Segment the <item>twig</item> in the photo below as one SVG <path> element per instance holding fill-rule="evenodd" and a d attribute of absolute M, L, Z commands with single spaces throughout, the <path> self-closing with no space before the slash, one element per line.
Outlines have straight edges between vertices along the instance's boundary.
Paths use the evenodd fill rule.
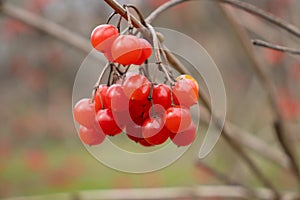
<path fill-rule="evenodd" d="M 297 177 L 299 178 L 300 176 L 299 166 L 298 165 L 296 157 L 295 159 L 295 154 L 291 148 L 290 147 L 290 141 L 287 141 L 287 138 L 283 137 L 283 132 L 282 127 L 281 127 L 279 122 L 277 121 L 274 122 L 274 127 L 276 135 L 281 144 L 281 146 L 283 150 L 288 157 L 291 164 L 291 166 L 290 166 L 293 171 L 294 172 L 295 172 Z"/>
<path fill-rule="evenodd" d="M 300 188 L 300 174 L 299 167 L 297 163 L 297 160 L 295 156 L 290 156 L 294 154 L 293 149 L 293 144 L 288 143 L 289 139 L 289 135 L 286 130 L 282 114 L 276 100 L 277 100 L 276 87 L 265 71 L 264 71 L 262 66 L 258 62 L 255 57 L 251 46 L 248 41 L 249 40 L 245 32 L 241 27 L 236 24 L 234 19 L 229 13 L 224 10 L 228 19 L 237 35 L 249 59 L 252 68 L 259 81 L 260 81 L 268 96 L 268 99 L 275 116 L 275 121 L 280 131 L 275 134 L 276 138 L 284 152 L 290 152 L 287 155 L 289 161 L 289 167 L 294 173 L 298 182 Z"/>
<path fill-rule="evenodd" d="M 300 38 L 300 29 L 293 25 L 278 17 L 259 8 L 253 5 L 243 1 L 239 0 L 214 0 L 222 3 L 229 4 L 235 7 L 243 10 L 261 18 L 275 25 Z M 166 10 L 174 6 L 184 2 L 191 1 L 193 0 L 171 0 L 159 7 L 154 11 L 146 18 L 146 23 L 150 23 L 159 15 Z"/>
<path fill-rule="evenodd" d="M 234 141 L 239 143 L 250 150 L 257 153 L 259 155 L 266 159 L 283 168 L 284 169 L 288 169 L 290 165 L 289 164 L 290 162 L 288 157 L 282 152 L 276 148 L 274 148 L 268 144 L 266 143 L 261 139 L 257 137 L 252 133 L 250 133 L 227 120 L 225 123 L 225 125 L 227 133 Z M 201 119 L 206 123 L 208 124 L 210 120 L 210 117 L 208 112 L 206 108 L 202 107 L 199 109 L 202 111 L 201 115 Z"/>
<path fill-rule="evenodd" d="M 286 52 L 292 54 L 300 55 L 300 50 L 298 50 L 296 49 L 283 46 L 272 44 L 268 42 L 261 40 L 257 39 L 253 39 L 252 42 L 252 44 L 258 46 L 268 48 L 279 51 Z"/>
<path fill-rule="evenodd" d="M 24 23 L 29 25 L 48 34 L 53 36 L 58 39 L 77 48 L 86 53 L 90 53 L 92 49 L 88 40 L 59 25 L 51 21 L 44 18 L 39 17 L 39 16 L 20 8 L 18 8 L 8 3 L 3 3 L 1 10 L 1 12 L 5 14 L 6 15 L 21 21 Z"/>
<path fill-rule="evenodd" d="M 48 195 L 15 197 L 1 199 L 4 200 L 36 200 L 47 199 L 88 200 L 154 200 L 159 200 L 163 199 L 165 200 L 186 199 L 190 200 L 194 198 L 201 199 L 201 198 L 240 199 L 251 199 L 252 196 L 242 187 L 238 186 L 214 185 L 201 185 L 203 186 L 187 187 L 144 188 L 126 189 L 120 189 L 98 190 L 81 191 L 73 193 L 66 193 L 52 194 Z M 255 191 L 255 195 L 260 199 L 264 200 L 268 200 L 272 199 L 272 191 L 266 188 L 256 188 Z M 285 191 L 282 200 L 295 200 L 300 198 L 299 193 Z"/>
<path fill-rule="evenodd" d="M 240 183 L 236 180 L 231 179 L 231 178 L 224 174 L 216 170 L 212 167 L 205 163 L 199 160 L 197 160 L 195 164 L 197 165 L 195 166 L 201 168 L 205 168 L 205 170 L 207 170 L 209 174 L 211 174 L 220 181 L 227 185 L 238 185 L 240 186 L 244 184 Z"/>
<path fill-rule="evenodd" d="M 86 53 L 90 52 L 92 48 L 89 44 L 88 40 L 72 32 L 67 30 L 63 27 L 48 20 L 41 18 L 41 17 L 28 12 L 23 9 L 14 7 L 14 6 L 8 4 L 4 4 L 2 8 L 2 12 L 6 15 L 21 21 L 39 30 L 41 30 L 50 35 L 66 43 L 71 45 L 80 50 Z M 167 56 L 171 64 L 176 67 L 179 66 L 178 63 L 180 63 L 176 57 L 172 54 L 168 53 L 168 50 L 167 52 Z M 209 98 L 206 98 L 206 104 L 209 105 L 209 101 L 207 99 Z M 248 146 L 251 148 L 251 145 Z M 203 96 L 203 92 L 201 96 Z"/>
<path fill-rule="evenodd" d="M 248 165 L 259 180 L 267 187 L 271 188 L 273 191 L 273 192 L 277 199 L 280 197 L 279 193 L 273 185 L 268 179 L 268 178 L 264 176 L 264 175 L 261 171 L 256 165 L 250 157 L 248 156 L 240 145 L 234 141 L 232 139 L 227 133 L 227 131 L 224 126 L 223 132 L 222 136 L 223 135 L 225 139 L 228 143 L 235 151 Z M 105 2 L 109 4 L 114 10 L 118 12 L 118 10 L 120 7 L 120 6 L 116 1 L 112 0 L 105 0 Z M 183 66 L 180 61 L 177 60 L 177 61 L 176 65 L 180 68 L 182 69 L 181 66 Z M 216 124 L 216 126 L 220 126 L 219 125 L 217 121 L 219 120 L 214 120 L 214 121 Z M 214 115 L 214 113 L 212 113 L 212 117 L 213 119 L 217 119 Z M 204 101 L 208 104 L 207 99 L 204 99 Z M 209 106 L 207 106 L 208 110 L 211 110 Z M 168 52 L 168 54 L 172 55 L 172 54 Z M 135 28 L 139 28 L 141 27 L 137 27 Z M 177 0 L 177 1 L 175 0 L 177 2 L 179 1 Z M 185 1 L 180 1 L 183 2 Z"/>

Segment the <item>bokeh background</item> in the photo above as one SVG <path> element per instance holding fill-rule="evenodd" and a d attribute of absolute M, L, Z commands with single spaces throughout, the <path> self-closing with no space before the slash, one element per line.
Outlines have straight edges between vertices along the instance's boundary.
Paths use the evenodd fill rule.
<path fill-rule="evenodd" d="M 0 13 L 0 58 L 1 62 L 0 73 L 1 109 L 0 116 L 0 197 L 32 195 L 95 189 L 149 187 L 188 186 L 219 183 L 206 168 L 194 164 L 203 135 L 205 124 L 200 125 L 198 139 L 187 153 L 171 166 L 156 172 L 139 175 L 121 173 L 104 166 L 91 156 L 80 142 L 75 129 L 72 116 L 72 90 L 75 77 L 81 63 L 87 55 L 81 51 L 48 35 Z M 185 33 L 203 45 L 216 63 L 223 77 L 227 95 L 227 119 L 263 139 L 270 145 L 278 146 L 272 134 L 271 113 L 265 92 L 253 74 L 249 58 L 227 18 L 229 13 L 250 38 L 259 38 L 293 47 L 300 48 L 299 41 L 288 34 L 271 25 L 244 12 L 225 6 L 227 13 L 213 0 L 191 2 L 172 8 L 154 20 L 153 25 L 176 30 Z M 279 105 L 287 123 L 293 142 L 300 144 L 300 56 L 293 56 L 257 47 L 252 47 L 257 59 L 275 83 L 277 87 Z M 92 29 L 99 24 L 105 23 L 107 17 L 112 11 L 102 0 L 9 0 L 7 2 L 60 24 L 74 32 L 88 38 Z M 221 139 L 215 148 L 204 161 L 229 176 L 246 182 L 254 186 L 260 185 L 247 168 Z M 291 22 L 300 27 L 300 0 L 248 0 L 250 2 Z M 283 171 L 256 154 L 251 154 L 274 184 L 284 188 L 294 189 L 296 184 L 291 174 Z M 165 1 L 159 0 L 124 0 L 118 2 L 135 4 L 145 16 Z"/>

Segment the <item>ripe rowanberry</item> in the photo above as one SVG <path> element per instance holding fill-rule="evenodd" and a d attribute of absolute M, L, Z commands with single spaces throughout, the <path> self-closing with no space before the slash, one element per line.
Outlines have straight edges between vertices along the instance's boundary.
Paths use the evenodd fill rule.
<path fill-rule="evenodd" d="M 143 64 L 146 60 L 147 59 L 151 56 L 152 52 L 152 47 L 150 43 L 146 40 L 142 38 L 139 38 L 140 43 L 140 47 L 142 51 L 141 54 L 140 58 L 133 64 L 139 65 Z"/>
<path fill-rule="evenodd" d="M 198 90 L 196 87 L 196 86 L 192 80 L 186 79 L 179 79 L 172 88 L 172 92 L 173 98 L 175 104 L 178 105 L 189 107 L 197 103 L 198 99 Z"/>
<path fill-rule="evenodd" d="M 109 109 L 103 109 L 98 112 L 96 116 L 96 120 L 97 120 L 99 124 L 101 129 L 105 135 L 113 136 L 121 133 L 124 127 L 119 127 L 119 126 L 115 120 L 113 116 L 113 114 L 111 110 Z"/>
<path fill-rule="evenodd" d="M 74 108 L 74 118 L 79 124 L 84 126 L 87 127 L 92 127 L 94 126 L 95 118 L 95 110 L 94 105 L 89 98 L 84 98 L 77 102 Z"/>
<path fill-rule="evenodd" d="M 79 129 L 79 135 L 80 139 L 83 143 L 91 146 L 96 145 L 98 145 L 102 143 L 105 139 L 105 134 L 99 129 L 98 129 L 95 127 L 88 128 L 83 126 L 80 126 Z"/>
<path fill-rule="evenodd" d="M 187 129 L 190 125 L 192 121 L 192 118 L 189 109 L 179 106 L 173 106 L 175 107 L 170 107 L 167 111 L 166 109 L 165 118 L 165 125 L 170 132 L 175 133 L 181 132 Z"/>
<path fill-rule="evenodd" d="M 164 120 L 161 118 L 157 117 L 155 118 L 149 118 L 144 122 L 142 126 L 142 130 L 144 138 L 149 144 L 158 145 L 163 143 L 168 139 L 170 135 L 170 131 L 164 126 Z"/>
<path fill-rule="evenodd" d="M 150 92 L 151 83 L 149 81 L 146 77 L 140 74 L 134 74 L 129 77 L 125 78 L 124 85 L 124 91 L 127 96 L 130 100 L 138 100 L 136 101 L 147 99 Z"/>
<path fill-rule="evenodd" d="M 196 128 L 193 122 L 192 122 L 189 127 L 185 130 L 181 132 L 175 133 L 170 134 L 170 139 L 171 137 L 172 142 L 178 146 L 187 146 L 191 144 L 192 144 L 196 137 Z"/>
<path fill-rule="evenodd" d="M 103 53 L 106 53 L 111 51 L 111 47 L 114 41 L 119 35 L 118 29 L 114 26 L 109 24 L 103 24 L 98 26 L 92 31 L 90 41 L 91 39 L 92 46 L 99 51 Z"/>
<path fill-rule="evenodd" d="M 111 48 L 112 57 L 114 61 L 125 66 L 136 63 L 139 60 L 142 53 L 142 50 L 140 46 L 140 41 L 138 37 L 131 35 L 122 35 L 115 39 L 115 40 Z"/>

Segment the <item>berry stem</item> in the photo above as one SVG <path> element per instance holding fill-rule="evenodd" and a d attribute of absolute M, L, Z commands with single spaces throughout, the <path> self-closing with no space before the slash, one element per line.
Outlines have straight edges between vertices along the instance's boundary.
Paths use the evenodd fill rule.
<path fill-rule="evenodd" d="M 93 91 L 91 97 L 93 103 L 94 101 L 94 100 L 97 90 L 101 84 L 101 81 L 103 76 L 110 66 L 110 63 L 107 63 L 103 69 L 97 81 L 94 86 Z"/>
<path fill-rule="evenodd" d="M 134 9 L 137 14 L 139 17 L 141 24 L 145 26 L 147 29 L 148 27 L 148 26 L 146 22 L 145 23 L 145 19 L 141 13 L 134 5 L 130 4 L 128 4 L 127 7 Z"/>
<path fill-rule="evenodd" d="M 133 29 L 133 26 L 131 18 L 131 14 L 130 13 L 127 5 L 124 5 L 124 7 L 126 11 L 128 22 L 128 30 L 129 34 L 133 34 L 133 31 L 132 33 Z"/>
<path fill-rule="evenodd" d="M 169 72 L 166 69 L 162 61 L 162 59 L 160 53 L 160 47 L 159 45 L 160 43 L 157 36 L 155 31 L 152 25 L 148 24 L 148 27 L 152 36 L 154 49 L 155 53 L 156 60 L 156 64 L 157 64 L 159 68 L 160 66 L 165 75 L 168 81 L 172 84 L 174 84 L 174 82 L 170 76 Z M 153 77 L 153 81 L 155 81 L 155 76 Z M 155 73 L 153 74 L 155 75 Z"/>
<path fill-rule="evenodd" d="M 111 19 L 118 13 L 114 11 L 108 18 L 106 22 L 106 24 L 109 24 L 111 20 Z"/>

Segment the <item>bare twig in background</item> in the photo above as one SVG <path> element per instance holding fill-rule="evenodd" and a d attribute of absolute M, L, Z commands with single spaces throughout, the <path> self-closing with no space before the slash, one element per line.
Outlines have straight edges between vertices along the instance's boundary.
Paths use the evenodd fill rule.
<path fill-rule="evenodd" d="M 11 17 L 19 20 L 39 30 L 43 31 L 48 34 L 86 53 L 89 53 L 92 48 L 90 46 L 88 40 L 72 32 L 68 31 L 62 35 L 56 34 L 65 28 L 57 24 L 55 24 L 50 32 L 49 28 L 53 23 L 37 15 L 35 15 L 20 8 L 16 8 L 16 7 L 7 3 L 3 9 L 3 13 Z M 272 160 L 276 163 L 284 167 L 286 162 L 284 158 L 278 158 L 276 151 L 270 150 L 265 151 L 265 149 L 268 149 L 268 145 L 260 141 L 260 145 L 256 142 L 252 142 L 253 144 L 251 146 L 250 141 L 259 141 L 259 139 L 254 137 L 253 134 L 248 134 L 247 136 L 241 132 L 241 128 L 239 128 L 233 124 L 228 122 L 230 129 L 236 130 L 232 132 L 232 138 L 236 138 L 236 141 L 241 141 L 241 143 L 249 148 L 254 151 L 264 156 L 267 160 Z M 172 65 L 180 61 L 173 55 L 168 54 L 167 56 L 173 56 L 173 60 L 168 57 L 169 60 L 173 61 Z M 76 41 L 85 41 L 86 42 L 80 42 L 80 45 Z M 42 22 L 45 26 L 39 26 Z M 71 38 L 76 38 L 73 42 Z M 257 146 L 261 146 L 261 148 L 257 148 Z M 267 152 L 274 152 L 272 153 L 265 153 Z M 30 18 L 36 18 L 33 20 Z M 79 40 L 77 38 L 80 38 Z"/>
<path fill-rule="evenodd" d="M 16 8 L 8 4 L 4 4 L 2 8 L 2 12 L 7 15 L 23 22 L 45 32 L 46 33 L 51 35 L 81 50 L 84 52 L 89 53 L 92 48 L 90 46 L 88 40 L 87 40 L 56 24 L 50 21 L 28 12 L 22 9 Z M 298 29 L 290 25 L 286 26 L 284 24 L 280 26 L 287 30 L 295 35 L 299 35 Z M 168 58 L 169 58 L 171 63 L 176 67 L 176 64 L 181 63 L 171 54 L 167 54 Z M 224 129 L 224 135 L 226 135 L 231 131 L 227 128 Z M 228 2 L 237 2 L 235 1 L 231 1 L 219 0 L 225 3 Z M 177 0 L 178 1 L 169 1 L 172 2 L 185 2 Z M 234 138 L 229 137 L 231 141 Z M 235 142 L 235 147 L 237 141 L 233 141 Z M 157 11 L 156 15 L 159 13 Z M 134 17 L 133 20 L 134 22 Z M 281 130 L 283 129 L 278 129 Z"/>
<path fill-rule="evenodd" d="M 239 27 L 235 26 L 233 28 L 237 31 L 239 38 L 241 38 L 242 43 L 249 57 L 256 75 L 258 77 L 265 89 L 268 94 L 269 100 L 275 114 L 276 118 L 276 122 L 279 128 L 276 130 L 281 130 L 276 135 L 279 143 L 285 152 L 289 152 L 287 155 L 290 161 L 290 167 L 296 175 L 299 183 L 300 183 L 300 172 L 295 155 L 292 149 L 291 145 L 288 145 L 288 141 L 283 119 L 282 117 L 276 101 L 276 95 L 275 88 L 271 81 L 266 74 L 262 69 L 255 59 L 252 51 L 248 44 L 247 39 L 243 36 L 242 32 Z M 228 4 L 248 12 L 256 16 L 260 17 L 277 26 L 300 38 L 300 30 L 293 25 L 276 16 L 248 3 L 238 0 L 217 0 L 217 1 Z M 156 18 L 160 14 L 164 11 L 176 5 L 185 2 L 192 0 L 171 0 L 158 8 L 145 20 L 148 22 L 150 22 Z"/>
<path fill-rule="evenodd" d="M 276 123 L 278 127 L 279 132 L 277 131 L 275 135 L 278 142 L 285 153 L 289 152 L 286 154 L 289 160 L 289 167 L 296 176 L 297 182 L 300 187 L 300 173 L 299 168 L 293 147 L 292 143 L 290 142 L 289 135 L 286 130 L 286 129 L 282 114 L 278 105 L 277 100 L 276 87 L 263 68 L 256 59 L 251 45 L 250 45 L 248 36 L 245 32 L 241 27 L 237 25 L 234 18 L 225 10 L 224 11 L 227 17 L 243 47 L 248 57 L 255 75 L 261 83 L 267 94 L 269 102 L 274 113 L 275 118 L 274 120 L 274 124 Z"/>
<path fill-rule="evenodd" d="M 280 195 L 279 193 L 273 184 L 261 171 L 256 165 L 253 161 L 246 153 L 240 145 L 234 141 L 232 139 L 227 133 L 227 131 L 226 126 L 224 126 L 222 135 L 228 143 L 235 151 L 247 164 L 259 180 L 267 187 L 271 188 L 277 200 L 278 199 L 279 199 Z M 124 10 L 121 12 L 125 12 L 125 10 L 119 3 L 114 0 L 105 0 L 106 4 L 107 2 L 111 8 L 117 12 L 119 12 L 118 10 L 122 8 Z M 178 61 L 176 65 L 180 67 L 181 69 L 183 65 Z M 213 112 L 212 114 L 211 112 L 212 117 L 216 119 Z M 142 28 L 144 27 L 135 26 L 135 28 Z M 211 110 L 209 106 L 207 110 Z M 166 52 L 170 55 L 172 53 Z M 207 102 L 206 98 L 204 102 Z M 219 123 L 215 125 L 219 126 Z M 177 0 L 174 1 L 178 2 Z"/>
<path fill-rule="evenodd" d="M 46 19 L 20 8 L 18 8 L 8 3 L 3 3 L 3 4 L 0 11 L 6 15 L 21 21 L 26 24 L 44 32 L 55 37 L 56 38 L 81 50 L 86 53 L 90 53 L 91 49 L 93 48 L 89 45 L 89 41 L 83 37 L 82 37 L 77 34 L 75 34 L 71 31 L 51 21 Z"/>
<path fill-rule="evenodd" d="M 203 170 L 203 168 L 211 174 L 217 179 L 225 184 L 230 185 L 238 185 L 243 186 L 243 184 L 236 180 L 231 179 L 231 178 L 224 174 L 216 170 L 212 167 L 205 163 L 199 160 L 197 160 L 196 163 L 196 167 L 202 168 Z"/>
<path fill-rule="evenodd" d="M 300 55 L 300 50 L 296 49 L 283 46 L 272 44 L 268 42 L 261 40 L 257 39 L 253 39 L 252 42 L 252 44 L 258 46 L 267 48 L 275 50 L 284 52 L 292 54 Z"/>
<path fill-rule="evenodd" d="M 260 157 L 261 156 L 269 161 L 270 161 L 284 169 L 289 169 L 289 160 L 287 156 L 282 152 L 278 149 L 273 147 L 266 143 L 261 139 L 250 133 L 244 129 L 241 128 L 227 120 L 225 124 L 227 132 L 227 133 L 234 141 L 239 143 L 250 150 L 257 153 Z M 201 115 L 201 119 L 206 123 L 208 124 L 210 120 L 210 115 L 204 105 L 203 104 L 203 108 L 201 105 L 200 110 L 202 111 Z"/>
<path fill-rule="evenodd" d="M 16 197 L 1 199 L 4 200 L 36 200 L 49 199 L 72 200 L 139 200 L 160 200 L 162 199 L 167 200 L 186 199 L 188 200 L 206 198 L 237 199 L 253 199 L 251 195 L 243 187 L 237 186 L 220 185 L 216 186 L 210 185 L 202 185 L 204 186 L 186 187 L 153 188 L 125 189 L 97 190 L 83 191 L 75 193 L 69 193 L 51 194 L 49 195 Z M 267 200 L 272 199 L 272 191 L 266 188 L 259 188 L 254 190 L 256 199 Z M 296 200 L 300 198 L 299 193 L 291 192 L 283 192 L 282 200 Z"/>
<path fill-rule="evenodd" d="M 244 2 L 240 0 L 214 0 L 224 3 L 229 4 L 237 8 L 241 9 L 261 18 L 262 18 L 271 23 L 279 27 L 300 38 L 300 29 L 297 27 L 274 15 L 263 10 L 253 5 L 246 2 Z M 149 15 L 146 19 L 147 22 L 150 23 L 159 15 L 166 10 L 178 4 L 189 1 L 196 1 L 194 0 L 171 0 L 159 7 Z"/>

